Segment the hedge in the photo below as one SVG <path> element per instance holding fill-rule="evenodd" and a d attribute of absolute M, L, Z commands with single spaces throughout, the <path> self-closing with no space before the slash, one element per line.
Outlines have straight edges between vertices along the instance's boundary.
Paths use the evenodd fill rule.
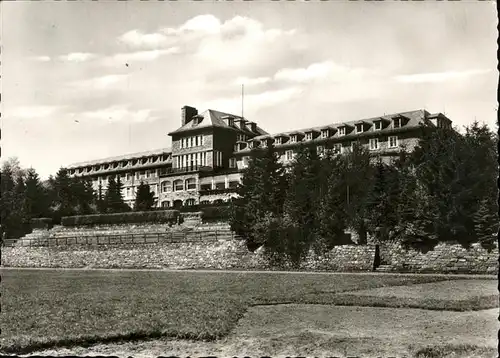
<path fill-rule="evenodd" d="M 202 207 L 201 210 L 201 216 L 202 220 L 206 221 L 223 219 L 225 220 L 229 218 L 230 210 L 230 206 L 228 205 L 224 205 L 226 206 L 218 206 Z"/>
<path fill-rule="evenodd" d="M 31 228 L 36 229 L 48 229 L 52 228 L 53 225 L 52 220 L 51 218 L 34 218 L 30 220 L 30 224 Z"/>
<path fill-rule="evenodd" d="M 107 214 L 84 215 L 63 217 L 60 223 L 64 226 L 102 225 L 111 224 L 140 223 L 176 223 L 179 216 L 179 210 L 163 210 L 161 211 L 152 211 L 130 212 Z"/>

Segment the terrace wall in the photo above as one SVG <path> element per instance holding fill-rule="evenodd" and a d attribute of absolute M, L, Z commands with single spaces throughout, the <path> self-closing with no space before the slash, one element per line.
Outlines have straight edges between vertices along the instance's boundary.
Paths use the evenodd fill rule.
<path fill-rule="evenodd" d="M 47 247 L 30 247 L 22 246 L 2 248 L 1 265 L 7 267 L 129 268 L 174 269 L 254 269 L 258 270 L 289 269 L 289 267 L 271 267 L 265 258 L 262 248 L 254 252 L 249 252 L 243 240 L 239 239 L 232 239 L 228 236 L 221 238 L 191 235 L 183 239 L 156 243 L 117 243 L 110 245 L 63 245 Z M 498 246 L 489 252 L 476 243 L 468 250 L 459 245 L 441 244 L 425 254 L 414 250 L 407 250 L 396 244 L 381 245 L 381 255 L 384 263 L 390 265 L 389 271 L 400 272 L 466 273 L 485 274 L 494 274 L 498 272 Z M 375 253 L 375 245 L 341 245 L 322 256 L 310 255 L 301 266 L 299 270 L 310 271 L 372 271 Z"/>

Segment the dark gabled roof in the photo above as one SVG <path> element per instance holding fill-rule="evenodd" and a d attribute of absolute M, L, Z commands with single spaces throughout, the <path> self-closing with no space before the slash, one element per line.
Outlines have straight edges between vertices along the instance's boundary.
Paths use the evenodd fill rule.
<path fill-rule="evenodd" d="M 300 132 L 304 132 L 314 130 L 319 130 L 329 128 L 336 130 L 338 128 L 344 126 L 348 126 L 353 127 L 355 123 L 362 121 L 368 123 L 372 123 L 378 120 L 388 121 L 392 121 L 392 118 L 400 116 L 403 116 L 409 119 L 406 127 L 418 127 L 419 123 L 423 123 L 425 117 L 429 116 L 429 113 L 426 111 L 421 109 L 417 110 L 386 115 L 364 119 L 345 122 L 329 124 L 321 126 L 313 127 L 285 132 L 281 132 L 275 135 L 271 135 L 274 137 L 279 136 L 288 136 L 295 133 Z M 257 136 L 256 139 L 259 139 L 260 136 Z"/>
<path fill-rule="evenodd" d="M 209 109 L 204 112 L 197 115 L 199 119 L 198 121 L 191 120 L 183 126 L 174 131 L 170 132 L 169 135 L 181 133 L 201 128 L 222 128 L 229 129 L 241 132 L 254 134 L 261 135 L 268 134 L 262 129 L 256 125 L 256 132 L 252 132 L 250 129 L 244 130 L 237 126 L 238 125 L 230 126 L 224 121 L 225 118 L 230 117 L 237 121 L 244 119 L 240 116 Z M 252 122 L 246 122 L 249 124 Z"/>
<path fill-rule="evenodd" d="M 119 161 L 137 159 L 158 155 L 167 154 L 171 154 L 171 148 L 162 148 L 157 150 L 138 152 L 119 156 L 110 157 L 94 160 L 76 163 L 71 164 L 65 167 L 66 169 L 70 169 L 82 167 L 91 166 L 99 164 L 105 164 Z"/>

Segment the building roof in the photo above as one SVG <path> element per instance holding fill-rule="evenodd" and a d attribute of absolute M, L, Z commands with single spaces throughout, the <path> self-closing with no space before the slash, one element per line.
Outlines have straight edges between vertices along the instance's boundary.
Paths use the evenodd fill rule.
<path fill-rule="evenodd" d="M 382 119 L 390 121 L 393 117 L 402 116 L 409 118 L 409 120 L 406 126 L 409 127 L 416 127 L 423 122 L 424 117 L 428 117 L 429 113 L 423 109 L 411 111 L 391 114 L 375 117 L 364 119 L 359 119 L 351 121 L 328 124 L 320 126 L 300 129 L 296 129 L 286 132 L 281 132 L 271 136 L 275 137 L 280 136 L 288 136 L 292 134 L 303 132 L 307 132 L 315 130 L 319 130 L 329 128 L 335 129 L 347 125 L 353 127 L 354 124 L 363 122 L 368 123 L 372 123 L 375 121 Z M 253 139 L 259 140 L 265 136 L 258 136 Z"/>
<path fill-rule="evenodd" d="M 227 113 L 209 109 L 197 115 L 200 120 L 196 121 L 192 120 L 176 130 L 169 133 L 169 135 L 180 133 L 196 129 L 203 128 L 214 128 L 214 127 L 230 129 L 233 130 L 246 132 L 254 134 L 261 135 L 268 134 L 263 129 L 256 125 L 256 129 L 255 133 L 250 130 L 242 130 L 239 126 L 235 125 L 231 126 L 227 124 L 224 120 L 225 116 L 232 117 L 236 121 L 243 119 L 243 117 Z M 250 121 L 246 123 L 251 123 Z"/>
<path fill-rule="evenodd" d="M 118 156 L 104 158 L 83 162 L 74 163 L 67 166 L 66 165 L 66 169 L 70 169 L 75 168 L 95 165 L 109 163 L 117 161 L 135 159 L 157 155 L 166 154 L 171 154 L 171 148 L 162 148 L 159 149 L 148 151 L 139 152 Z"/>

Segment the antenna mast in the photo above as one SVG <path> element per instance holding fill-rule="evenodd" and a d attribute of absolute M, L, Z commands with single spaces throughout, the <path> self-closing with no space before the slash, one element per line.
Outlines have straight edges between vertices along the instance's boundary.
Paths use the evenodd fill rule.
<path fill-rule="evenodd" d="M 241 116 L 243 120 L 244 117 L 244 84 L 242 84 L 242 97 L 241 112 Z"/>

